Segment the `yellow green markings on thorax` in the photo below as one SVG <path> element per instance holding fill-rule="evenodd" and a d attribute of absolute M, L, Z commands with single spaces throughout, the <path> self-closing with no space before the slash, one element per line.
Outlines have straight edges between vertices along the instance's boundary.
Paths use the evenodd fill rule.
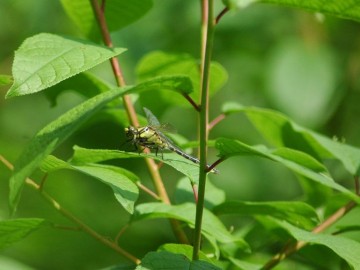
<path fill-rule="evenodd" d="M 165 148 L 167 147 L 167 143 L 165 139 L 162 138 L 155 130 L 150 127 L 146 126 L 146 127 L 139 128 L 139 133 L 138 131 L 139 137 L 139 143 L 144 145 L 145 146 L 152 146 L 161 148 Z"/>

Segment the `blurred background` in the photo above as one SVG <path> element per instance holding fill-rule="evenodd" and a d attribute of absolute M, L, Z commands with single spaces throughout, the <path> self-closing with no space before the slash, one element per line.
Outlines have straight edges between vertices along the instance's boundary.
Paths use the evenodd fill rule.
<path fill-rule="evenodd" d="M 299 10 L 269 5 L 258 4 L 237 12 L 230 12 L 223 17 L 216 30 L 213 59 L 223 65 L 229 76 L 227 84 L 211 98 L 211 119 L 218 115 L 224 102 L 235 101 L 245 105 L 265 107 L 281 111 L 302 125 L 360 148 L 360 87 L 359 83 L 360 59 L 360 28 L 357 22 L 312 14 Z M 113 35 L 114 44 L 129 50 L 119 57 L 127 82 L 131 84 L 136 82 L 136 66 L 140 59 L 149 52 L 159 50 L 171 53 L 186 53 L 199 58 L 199 1 L 154 1 L 153 9 L 140 20 Z M 76 231 L 48 228 L 39 230 L 20 242 L 0 252 L 0 269 L 98 269 L 126 260 L 84 233 Z M 51 174 L 44 188 L 64 206 L 103 235 L 114 237 L 130 217 L 117 203 L 110 188 L 91 178 L 69 171 L 62 171 Z M 15 51 L 26 38 L 41 32 L 46 32 L 64 35 L 79 36 L 79 32 L 66 15 L 58 1 L 39 1 L 1 0 L 0 5 L 0 74 L 11 74 L 11 67 Z M 222 173 L 217 176 L 210 175 L 211 183 L 225 191 L 228 200 L 289 200 L 301 198 L 302 192 L 296 179 L 289 171 L 274 163 L 254 158 L 234 158 L 218 166 Z M 30 139 L 45 125 L 86 98 L 70 91 L 61 94 L 53 108 L 43 93 L 5 100 L 4 96 L 8 88 L 3 86 L 0 90 L 0 153 L 13 163 Z M 113 120 L 109 119 L 82 128 L 56 151 L 56 157 L 70 158 L 74 143 L 84 147 L 118 149 L 124 141 L 123 127 Z M 176 241 L 166 220 L 153 220 L 133 224 L 120 241 L 122 246 L 140 258 L 150 250 L 154 250 L 162 243 Z M 237 138 L 249 144 L 261 144 L 265 142 L 242 114 L 233 114 L 214 128 L 210 138 L 224 137 Z M 34 191 L 25 188 L 16 217 L 35 217 L 44 218 L 56 224 L 67 226 L 73 225 L 55 211 Z M 190 108 L 166 106 L 159 116 L 161 122 L 170 122 L 176 127 L 179 133 L 190 140 L 196 140 L 196 113 Z M 7 201 L 10 172 L 0 163 L 0 220 L 9 218 Z M 140 176 L 144 184 L 151 187 L 151 182 L 142 161 L 132 161 L 121 165 L 130 169 Z M 173 199 L 177 181 L 181 176 L 170 169 L 164 168 L 169 194 Z M 335 179 L 345 185 L 351 185 L 351 179 L 340 165 L 334 164 L 332 168 Z M 111 66 L 107 63 L 95 68 L 92 72 L 112 82 Z M 43 175 L 37 171 L 31 178 L 39 181 Z M 142 194 L 139 202 L 152 200 L 149 196 Z M 211 151 L 210 161 L 216 161 L 216 151 Z M 218 13 L 223 8 L 218 2 Z M 139 113 L 142 104 L 138 104 Z"/>

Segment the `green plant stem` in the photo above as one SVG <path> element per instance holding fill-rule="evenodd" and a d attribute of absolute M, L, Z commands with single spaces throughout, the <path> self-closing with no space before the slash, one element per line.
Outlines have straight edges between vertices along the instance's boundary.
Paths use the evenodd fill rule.
<path fill-rule="evenodd" d="M 212 52 L 214 31 L 213 8 L 213 0 L 202 0 L 202 14 L 203 28 L 202 26 L 203 35 L 202 42 L 204 42 L 201 47 L 202 49 L 201 79 L 202 81 L 201 85 L 200 130 L 200 172 L 199 177 L 198 198 L 196 210 L 195 229 L 193 253 L 193 260 L 197 260 L 199 258 L 199 254 L 201 243 L 201 232 L 203 212 L 206 181 L 207 159 L 208 121 L 208 99 L 209 79 L 210 65 Z"/>
<path fill-rule="evenodd" d="M 103 236 L 102 236 L 95 231 L 67 210 L 61 206 L 61 204 L 54 199 L 54 198 L 44 191 L 43 192 L 42 186 L 38 185 L 36 182 L 29 178 L 28 177 L 25 181 L 26 184 L 41 194 L 42 197 L 53 207 L 61 214 L 66 218 L 76 224 L 78 228 L 87 233 L 91 236 L 112 249 L 130 260 L 136 264 L 140 264 L 140 260 L 125 250 L 120 247 L 114 242 Z M 0 154 L 0 161 L 7 167 L 12 171 L 14 169 L 13 165 Z"/>
<path fill-rule="evenodd" d="M 144 158 L 152 178 L 153 183 L 158 194 L 162 201 L 167 204 L 170 204 L 170 200 L 167 193 L 160 174 L 157 165 L 153 159 Z M 101 8 L 97 0 L 90 0 L 95 16 L 100 27 L 100 29 L 105 45 L 112 49 L 113 45 L 104 14 L 105 3 L 104 1 Z M 136 112 L 129 95 L 123 95 L 123 101 L 124 107 L 128 115 L 130 122 L 133 126 L 138 127 L 139 123 Z M 126 84 L 118 59 L 114 57 L 115 58 L 111 58 L 111 64 L 115 78 L 118 86 L 125 86 Z M 188 244 L 189 242 L 186 235 L 183 230 L 181 224 L 176 220 L 170 220 L 171 225 L 174 232 L 179 241 L 182 243 Z M 149 153 L 149 149 L 145 149 L 144 153 Z"/>

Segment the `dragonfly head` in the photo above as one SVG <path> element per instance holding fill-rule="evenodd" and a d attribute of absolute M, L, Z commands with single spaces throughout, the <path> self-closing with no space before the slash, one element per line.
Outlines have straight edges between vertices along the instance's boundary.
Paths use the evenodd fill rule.
<path fill-rule="evenodd" d="M 132 126 L 128 126 L 130 127 L 125 128 L 125 134 L 128 140 L 132 140 L 136 139 L 136 135 L 138 134 L 138 130 Z"/>

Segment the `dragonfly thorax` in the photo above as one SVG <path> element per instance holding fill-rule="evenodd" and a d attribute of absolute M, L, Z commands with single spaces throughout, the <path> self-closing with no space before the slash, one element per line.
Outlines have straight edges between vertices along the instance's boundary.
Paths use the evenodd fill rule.
<path fill-rule="evenodd" d="M 127 139 L 136 145 L 150 148 L 155 149 L 162 149 L 167 148 L 167 140 L 162 136 L 153 128 L 149 126 L 147 126 L 136 128 L 132 126 L 127 127 L 129 128 L 125 128 L 125 131 Z"/>

